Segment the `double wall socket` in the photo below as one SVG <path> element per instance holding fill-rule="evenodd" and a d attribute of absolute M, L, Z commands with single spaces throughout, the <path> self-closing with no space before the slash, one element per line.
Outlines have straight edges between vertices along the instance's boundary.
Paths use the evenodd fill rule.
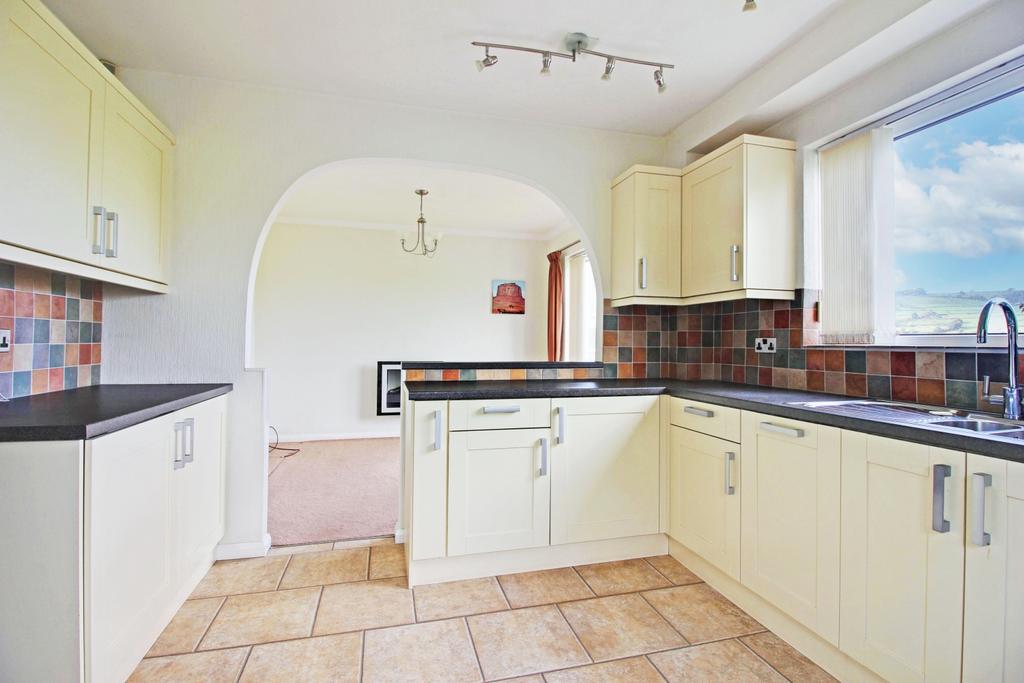
<path fill-rule="evenodd" d="M 776 338 L 755 338 L 754 349 L 757 353 L 775 353 L 777 347 Z"/>
<path fill-rule="evenodd" d="M 0 329 L 0 353 L 10 352 L 11 348 L 11 331 L 7 329 Z"/>

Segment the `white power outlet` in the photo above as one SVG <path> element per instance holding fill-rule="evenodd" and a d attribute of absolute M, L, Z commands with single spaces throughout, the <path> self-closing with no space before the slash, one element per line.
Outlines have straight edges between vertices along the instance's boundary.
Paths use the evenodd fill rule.
<path fill-rule="evenodd" d="M 11 335 L 10 330 L 6 329 L 0 329 L 0 353 L 5 353 L 10 352 L 11 346 Z"/>
<path fill-rule="evenodd" d="M 777 347 L 776 338 L 755 338 L 754 349 L 757 353 L 775 353 Z"/>

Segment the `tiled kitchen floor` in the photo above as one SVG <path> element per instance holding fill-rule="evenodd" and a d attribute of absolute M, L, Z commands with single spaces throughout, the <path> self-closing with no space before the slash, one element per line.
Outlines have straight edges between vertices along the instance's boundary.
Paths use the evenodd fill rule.
<path fill-rule="evenodd" d="M 276 549 L 266 558 L 217 562 L 133 674 L 130 681 L 432 681 L 514 680 L 529 683 L 592 681 L 831 681 L 831 677 L 668 556 L 406 588 L 403 547 L 383 538 L 372 545 L 337 544 Z"/>

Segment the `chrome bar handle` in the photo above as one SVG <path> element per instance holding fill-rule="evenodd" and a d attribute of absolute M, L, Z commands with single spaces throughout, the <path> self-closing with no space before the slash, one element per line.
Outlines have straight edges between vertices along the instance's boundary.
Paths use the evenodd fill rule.
<path fill-rule="evenodd" d="M 699 408 L 690 406 L 686 406 L 683 408 L 684 414 L 685 413 L 705 418 L 710 418 L 714 417 L 714 411 Z"/>
<path fill-rule="evenodd" d="M 433 450 L 438 451 L 442 449 L 443 416 L 443 411 L 439 409 L 434 412 L 434 446 Z"/>
<path fill-rule="evenodd" d="M 769 432 L 793 438 L 804 438 L 805 432 L 803 429 L 787 427 L 768 422 L 760 422 L 760 428 L 764 431 Z"/>
<path fill-rule="evenodd" d="M 184 457 L 184 422 L 176 422 L 174 425 L 175 434 L 174 435 L 174 453 L 173 466 L 174 470 L 183 469 L 186 464 Z"/>
<path fill-rule="evenodd" d="M 992 475 L 985 473 L 973 473 L 972 478 L 972 495 L 974 504 L 971 525 L 971 541 L 976 546 L 982 547 L 991 545 L 991 535 L 985 531 L 985 502 L 986 490 L 992 486 Z"/>
<path fill-rule="evenodd" d="M 541 462 L 538 474 L 541 478 L 548 475 L 549 442 L 547 438 L 540 438 L 541 456 Z"/>
<path fill-rule="evenodd" d="M 647 257 L 645 256 L 640 258 L 639 265 L 640 263 L 640 289 L 646 289 L 648 285 Z"/>
<path fill-rule="evenodd" d="M 739 246 L 733 243 L 730 247 L 730 281 L 735 282 L 739 281 L 738 268 L 738 258 Z"/>
<path fill-rule="evenodd" d="M 942 533 L 948 533 L 950 530 L 950 522 L 945 519 L 945 480 L 951 476 L 951 466 L 944 464 L 937 464 L 933 466 L 933 480 L 932 485 L 933 489 L 932 504 L 932 529 L 937 532 Z"/>
<path fill-rule="evenodd" d="M 105 234 L 106 211 L 104 207 L 100 206 L 93 206 L 92 210 L 93 222 L 93 241 L 91 250 L 93 254 L 104 254 L 105 250 L 104 240 Z"/>
<path fill-rule="evenodd" d="M 484 414 L 511 414 L 520 412 L 522 408 L 518 405 L 510 405 L 506 406 L 485 406 L 481 409 Z"/>
<path fill-rule="evenodd" d="M 735 494 L 735 488 L 732 483 L 732 465 L 736 458 L 735 452 L 725 452 L 725 480 L 724 491 L 725 495 L 730 496 Z"/>
<path fill-rule="evenodd" d="M 183 421 L 183 451 L 182 460 L 184 464 L 193 463 L 195 452 L 195 419 L 190 417 Z"/>
<path fill-rule="evenodd" d="M 106 244 L 105 257 L 117 258 L 119 247 L 119 221 L 118 212 L 106 212 L 106 220 L 109 233 L 109 237 Z"/>
<path fill-rule="evenodd" d="M 558 421 L 558 434 L 556 443 L 561 444 L 566 443 L 566 408 L 562 406 L 557 407 Z"/>

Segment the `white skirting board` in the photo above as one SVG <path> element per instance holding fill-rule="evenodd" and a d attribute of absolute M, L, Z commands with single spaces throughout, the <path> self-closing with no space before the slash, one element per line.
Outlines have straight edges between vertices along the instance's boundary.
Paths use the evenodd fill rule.
<path fill-rule="evenodd" d="M 426 584 L 566 567 L 571 566 L 662 555 L 668 553 L 668 538 L 663 534 L 651 534 L 642 536 L 487 553 L 413 561 L 408 563 L 408 579 L 409 587 Z"/>
<path fill-rule="evenodd" d="M 317 441 L 352 440 L 368 439 L 399 438 L 400 435 L 397 427 L 393 430 L 389 430 L 377 432 L 349 433 L 307 433 L 291 434 L 281 433 L 279 439 L 279 443 L 291 443 Z M 271 441 L 275 438 L 271 435 Z"/>
<path fill-rule="evenodd" d="M 266 556 L 271 546 L 271 538 L 269 534 L 264 534 L 263 540 L 259 542 L 225 544 L 221 543 L 215 548 L 215 560 L 223 560 L 262 557 Z"/>

